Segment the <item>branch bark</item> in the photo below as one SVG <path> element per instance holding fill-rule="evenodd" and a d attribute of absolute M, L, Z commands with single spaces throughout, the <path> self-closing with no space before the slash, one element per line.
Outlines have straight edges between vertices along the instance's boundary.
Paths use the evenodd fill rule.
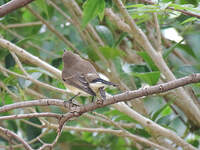
<path fill-rule="evenodd" d="M 108 105 L 113 104 L 124 101 L 128 101 L 132 99 L 141 97 L 154 94 L 160 93 L 179 87 L 183 86 L 187 84 L 200 82 L 200 74 L 194 74 L 189 76 L 172 81 L 162 84 L 146 88 L 133 91 L 128 91 L 123 93 L 108 97 L 107 100 L 100 104 L 98 100 L 96 102 L 85 105 L 79 106 L 75 106 L 75 107 L 70 103 L 66 103 L 65 101 L 53 99 L 45 99 L 30 101 L 14 103 L 15 104 L 6 105 L 0 108 L 0 112 L 6 112 L 13 109 L 26 107 L 39 106 L 45 106 L 54 105 L 69 108 L 67 109 L 73 110 L 61 116 L 61 118 L 59 123 L 60 125 L 60 131 L 64 125 L 65 122 L 74 117 L 78 117 L 84 113 L 95 110 L 95 109 L 104 107 Z M 152 121 L 146 118 L 142 123 L 145 126 L 150 129 L 150 130 L 156 132 L 154 131 L 160 132 L 156 134 L 161 134 L 175 142 L 179 145 L 190 150 L 195 150 L 195 148 L 189 144 L 188 144 L 173 132 L 160 126 L 156 124 Z M 136 118 L 137 121 L 141 122 L 141 118 L 139 119 Z M 125 111 L 130 111 L 128 107 Z M 133 112 L 129 112 L 130 115 Z M 126 104 L 121 103 L 124 105 Z"/>
<path fill-rule="evenodd" d="M 13 132 L 9 130 L 2 127 L 0 127 L 0 133 L 6 134 L 5 135 L 9 138 L 13 138 L 14 136 L 15 139 L 23 144 L 25 149 L 28 150 L 33 150 L 29 145 L 29 144 L 16 134 Z"/>
<path fill-rule="evenodd" d="M 11 0 L 11 1 L 1 6 L 0 7 L 0 17 L 2 17 L 9 13 L 12 13 L 10 12 L 14 11 L 19 8 L 23 7 L 28 4 L 32 2 L 33 1 L 35 0 Z"/>

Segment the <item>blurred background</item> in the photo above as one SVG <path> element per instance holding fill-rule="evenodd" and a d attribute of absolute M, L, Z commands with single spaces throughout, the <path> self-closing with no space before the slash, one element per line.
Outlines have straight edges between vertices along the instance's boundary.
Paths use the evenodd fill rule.
<path fill-rule="evenodd" d="M 106 0 L 59 0 L 55 1 L 51 0 L 36 0 L 30 4 L 0 18 L 0 34 L 3 38 L 24 49 L 29 53 L 48 63 L 61 71 L 63 67 L 62 58 L 63 50 L 66 49 L 77 53 L 83 58 L 91 62 L 99 73 L 106 79 L 111 81 L 119 85 L 121 89 L 105 89 L 109 94 L 114 95 L 129 90 L 134 90 L 166 82 L 171 80 L 163 71 L 159 61 L 152 58 L 143 45 L 134 34 L 121 11 L 114 1 Z M 200 72 L 200 19 L 200 4 L 198 0 L 166 0 L 154 1 L 122 0 L 129 14 L 135 21 L 137 27 L 145 33 L 148 41 L 154 49 L 155 53 L 159 53 L 173 75 L 177 78 Z M 162 142 L 159 141 L 150 130 L 136 119 L 121 111 L 115 108 L 108 106 L 86 114 L 67 122 L 66 127 L 54 149 L 66 149 L 73 150 L 77 149 L 98 150 L 109 149 L 122 150 L 151 149 L 146 145 L 135 141 L 125 136 L 110 131 L 116 131 L 121 130 L 110 122 L 114 121 L 130 133 L 142 137 L 166 147 L 167 144 L 171 149 L 185 149 L 172 140 L 168 139 L 163 136 Z M 65 92 L 65 88 L 61 79 L 51 72 L 40 66 L 33 63 L 29 58 L 25 59 L 18 55 L 12 53 L 0 44 L 0 100 L 1 106 L 14 103 L 20 101 L 25 101 L 42 98 L 54 98 L 66 100 L 73 95 Z M 200 135 L 199 124 L 193 120 L 192 112 L 188 114 L 188 109 L 193 110 L 186 105 L 182 106 L 177 99 L 176 91 L 170 91 L 163 94 L 154 95 L 132 100 L 126 103 L 129 107 L 141 115 L 152 120 L 157 124 L 176 133 L 176 135 L 195 147 L 200 149 Z M 58 124 L 56 119 L 38 118 L 33 118 L 29 119 L 24 119 L 0 121 L 0 125 L 5 127 L 14 132 L 24 139 L 30 142 L 33 148 L 38 148 L 43 144 L 41 141 L 51 143 L 54 139 L 56 135 L 56 127 L 50 126 L 43 127 L 44 123 Z M 28 109 L 18 109 L 0 114 L 2 116 L 6 115 L 19 114 L 31 112 L 52 112 L 61 114 L 65 112 L 61 108 L 54 106 L 47 107 L 36 107 Z M 189 95 L 199 110 L 200 108 L 200 84 L 193 84 L 185 87 L 185 93 Z M 90 102 L 88 97 L 79 97 L 75 99 L 84 104 Z M 0 138 L 0 145 L 4 148 L 9 148 L 7 140 Z M 16 149 L 24 149 L 16 142 L 14 142 Z M 25 74 L 23 70 L 17 62 L 17 57 L 27 74 Z M 9 0 L 1 0 L 0 5 L 6 4 Z M 106 119 L 96 114 L 101 114 L 107 117 Z M 41 83 L 46 83 L 42 87 Z M 40 140 L 35 140 L 38 136 Z M 60 88 L 56 91 L 54 88 Z M 48 84 L 51 88 L 47 88 Z"/>

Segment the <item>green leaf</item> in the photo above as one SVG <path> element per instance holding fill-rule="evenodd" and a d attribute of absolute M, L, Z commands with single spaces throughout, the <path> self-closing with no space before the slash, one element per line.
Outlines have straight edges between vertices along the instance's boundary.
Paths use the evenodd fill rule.
<path fill-rule="evenodd" d="M 6 120 L 7 122 L 7 127 L 8 129 L 13 131 L 16 132 L 18 131 L 18 128 L 15 120 Z"/>
<path fill-rule="evenodd" d="M 167 115 L 163 117 L 162 117 L 157 120 L 157 123 L 161 125 L 169 125 L 171 123 L 172 119 L 172 115 Z"/>
<path fill-rule="evenodd" d="M 173 100 L 170 101 L 166 104 L 163 106 L 153 114 L 152 119 L 154 122 L 159 115 L 160 114 L 166 109 L 167 109 L 171 108 L 169 107 L 173 102 Z"/>
<path fill-rule="evenodd" d="M 186 23 L 197 21 L 200 20 L 195 17 L 191 17 L 185 20 L 181 23 L 182 25 Z"/>
<path fill-rule="evenodd" d="M 83 28 L 94 18 L 98 15 L 100 15 L 102 20 L 102 13 L 104 12 L 105 4 L 104 0 L 88 0 L 84 3 L 83 8 L 83 13 L 82 28 Z"/>
<path fill-rule="evenodd" d="M 38 136 L 41 132 L 41 129 L 27 124 L 26 127 L 26 131 L 25 129 L 27 136 L 28 140 L 31 140 Z M 41 125 L 41 123 L 38 118 L 31 118 L 27 120 L 31 122 L 33 123 Z"/>
<path fill-rule="evenodd" d="M 196 33 L 186 35 L 185 38 L 186 42 L 189 44 L 193 51 L 195 55 L 199 60 L 200 58 L 200 52 L 199 48 L 200 38 L 200 32 L 194 32 Z"/>
<path fill-rule="evenodd" d="M 145 65 L 139 65 L 133 64 L 129 66 L 129 68 L 131 71 L 132 72 L 142 73 L 146 72 L 150 72 L 149 68 Z"/>
<path fill-rule="evenodd" d="M 104 42 L 111 47 L 114 45 L 114 39 L 111 31 L 105 26 L 101 25 L 97 25 L 96 27 L 95 25 L 95 29 L 96 29 L 98 33 L 101 38 L 101 40 L 102 38 Z"/>
<path fill-rule="evenodd" d="M 99 48 L 103 55 L 108 59 L 112 59 L 118 56 L 122 56 L 126 54 L 121 50 L 114 48 L 109 47 L 107 46 L 103 46 L 105 47 L 101 47 Z"/>
<path fill-rule="evenodd" d="M 152 136 L 144 129 L 136 128 L 134 132 L 134 134 L 139 135 L 146 138 L 150 138 Z"/>
<path fill-rule="evenodd" d="M 113 46 L 114 48 L 118 46 L 124 38 L 125 37 L 129 34 L 126 32 L 122 32 L 124 33 L 120 34 L 120 36 L 116 42 L 115 42 Z"/>
<path fill-rule="evenodd" d="M 31 37 L 26 37 L 28 38 L 25 38 L 21 40 L 20 39 L 17 43 L 16 41 L 16 45 L 21 46 L 21 45 L 26 43 L 28 41 L 33 41 L 35 39 Z"/>
<path fill-rule="evenodd" d="M 23 88 L 25 88 L 29 87 L 32 83 L 32 81 L 23 79 L 24 78 L 19 78 L 18 81 L 19 81 L 19 85 Z M 34 72 L 31 74 L 30 75 L 33 79 L 37 79 L 43 74 L 41 72 Z"/>
<path fill-rule="evenodd" d="M 5 67 L 8 68 L 13 67 L 15 65 L 15 61 L 11 54 L 9 53 L 5 58 Z"/>
<path fill-rule="evenodd" d="M 36 3 L 34 4 L 36 4 L 38 9 L 43 12 L 45 13 L 46 17 L 48 17 L 49 16 L 48 11 L 47 5 L 45 0 L 38 0 L 40 1 L 36 1 Z"/>
<path fill-rule="evenodd" d="M 152 60 L 150 56 L 145 52 L 137 52 L 138 55 L 142 57 L 149 66 L 150 67 L 152 71 L 159 71 L 159 70 Z"/>
<path fill-rule="evenodd" d="M 12 104 L 13 103 L 13 99 L 7 92 L 4 97 L 5 104 Z M 1 102 L 1 101 L 0 100 L 0 102 Z"/>
<path fill-rule="evenodd" d="M 35 20 L 35 16 L 33 16 L 31 12 L 27 10 L 25 11 L 24 12 L 22 16 L 25 23 L 26 22 L 31 22 Z"/>
<path fill-rule="evenodd" d="M 174 129 L 179 136 L 183 136 L 186 129 L 186 127 L 184 123 L 183 123 L 179 117 L 180 116 L 176 116 L 170 123 L 171 124 L 167 127 L 170 127 Z"/>
<path fill-rule="evenodd" d="M 163 56 L 164 59 L 166 59 L 172 51 L 174 51 L 177 46 L 181 44 L 184 40 L 183 38 L 181 41 L 172 45 L 171 47 L 164 51 Z"/>
<path fill-rule="evenodd" d="M 53 77 L 53 75 L 47 71 L 41 68 L 37 67 L 24 67 L 26 71 L 27 70 L 29 73 L 38 72 L 39 72 L 47 75 L 51 77 Z"/>
<path fill-rule="evenodd" d="M 197 68 L 196 66 L 186 65 L 181 65 L 183 66 L 179 66 L 179 67 L 174 70 L 176 71 L 174 71 L 176 76 L 180 78 L 181 77 L 187 76 L 191 74 L 192 73 L 199 73 L 200 71 L 200 70 L 197 65 Z"/>
<path fill-rule="evenodd" d="M 160 77 L 160 72 L 159 71 L 155 71 L 155 72 L 141 73 L 132 73 L 133 75 L 134 76 L 139 78 L 144 81 L 144 82 L 149 84 L 150 85 L 155 85 L 158 81 Z"/>
<path fill-rule="evenodd" d="M 129 5 L 125 7 L 127 8 L 134 8 L 145 7 L 145 5 L 143 4 L 135 4 L 133 5 Z"/>
<path fill-rule="evenodd" d="M 184 51 L 189 55 L 195 58 L 196 58 L 196 57 L 193 51 L 189 45 L 184 44 L 180 44 L 176 46 L 178 47 L 176 48 L 178 48 L 183 51 Z"/>
<path fill-rule="evenodd" d="M 171 1 L 167 3 L 160 3 L 160 9 L 163 10 L 165 10 L 168 6 L 169 8 L 169 6 L 172 2 Z"/>
<path fill-rule="evenodd" d="M 164 116 L 171 114 L 172 110 L 168 105 L 161 113 L 163 117 Z"/>

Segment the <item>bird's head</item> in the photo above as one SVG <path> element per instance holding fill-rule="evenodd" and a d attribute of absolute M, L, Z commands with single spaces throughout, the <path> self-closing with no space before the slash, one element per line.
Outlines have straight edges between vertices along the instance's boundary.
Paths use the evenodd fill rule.
<path fill-rule="evenodd" d="M 68 67 L 71 66 L 76 63 L 80 60 L 81 60 L 81 57 L 79 55 L 72 53 L 74 52 L 68 51 L 65 50 L 63 55 L 63 59 L 62 57 L 64 64 L 64 66 Z"/>

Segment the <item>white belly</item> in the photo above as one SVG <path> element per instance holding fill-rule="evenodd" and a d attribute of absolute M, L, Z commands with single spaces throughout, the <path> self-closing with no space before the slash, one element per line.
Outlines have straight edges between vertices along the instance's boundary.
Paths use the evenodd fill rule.
<path fill-rule="evenodd" d="M 97 83 L 90 83 L 90 86 L 93 91 L 98 92 L 99 88 L 101 87 L 105 87 L 106 85 L 100 82 L 95 82 Z"/>
<path fill-rule="evenodd" d="M 65 84 L 65 85 L 67 89 L 68 90 L 72 93 L 76 95 L 79 93 L 81 94 L 79 95 L 86 96 L 91 96 L 91 95 L 77 88 L 67 84 Z M 98 82 L 96 83 L 90 83 L 90 87 L 98 96 L 99 88 L 101 87 L 105 87 L 106 85 L 102 83 Z"/>
<path fill-rule="evenodd" d="M 67 84 L 65 84 L 65 85 L 67 89 L 68 90 L 72 93 L 76 95 L 79 93 L 81 94 L 79 95 L 86 96 L 91 96 L 89 94 L 81 90 L 79 90 L 79 89 Z"/>

